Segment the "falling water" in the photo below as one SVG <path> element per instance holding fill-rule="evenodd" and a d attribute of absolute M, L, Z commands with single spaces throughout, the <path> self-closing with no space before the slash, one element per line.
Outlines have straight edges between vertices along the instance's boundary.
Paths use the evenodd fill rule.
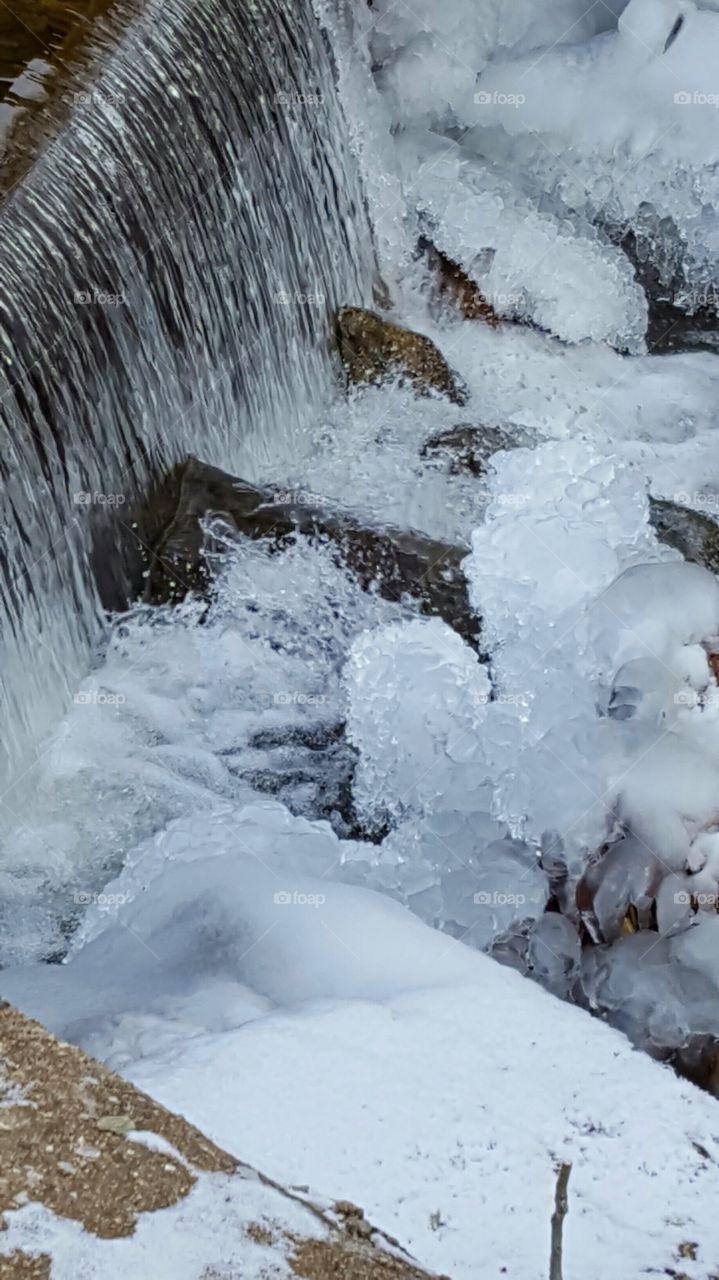
<path fill-rule="evenodd" d="M 208 0 L 201 8 L 188 0 L 150 0 L 59 139 L 51 146 L 3 209 L 0 251 L 0 392 L 3 546 L 1 675 L 5 722 L 0 769 L 4 795 L 33 766 L 40 744 L 76 686 L 101 623 L 101 607 L 90 566 L 90 528 L 112 507 L 119 531 L 127 504 L 151 472 L 190 450 L 213 464 L 249 472 L 270 456 L 299 450 L 303 423 L 328 387 L 331 370 L 326 314 L 341 301 L 366 300 L 371 274 L 371 241 L 335 88 L 331 52 L 306 0 L 285 7 L 270 0 Z"/>

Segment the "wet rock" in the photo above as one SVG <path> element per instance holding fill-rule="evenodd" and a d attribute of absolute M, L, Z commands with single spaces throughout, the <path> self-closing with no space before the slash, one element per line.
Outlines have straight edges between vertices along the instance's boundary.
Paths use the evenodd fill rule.
<path fill-rule="evenodd" d="M 479 478 L 486 474 L 491 458 L 498 452 L 535 443 L 534 437 L 522 429 L 497 426 L 478 426 L 470 424 L 459 424 L 428 439 L 421 450 L 421 456 L 445 461 L 450 475 L 469 474 Z"/>
<path fill-rule="evenodd" d="M 235 533 L 254 539 L 269 539 L 278 547 L 299 534 L 334 547 L 339 559 L 353 571 L 365 588 L 375 587 L 386 598 L 399 601 L 405 594 L 416 600 L 427 616 L 440 616 L 473 645 L 477 643 L 479 623 L 468 602 L 466 582 L 461 566 L 466 554 L 463 548 L 433 540 L 412 532 L 367 529 L 336 513 L 322 511 L 301 501 L 287 502 L 285 494 L 259 489 L 191 458 L 171 470 L 164 483 L 156 488 L 136 521 L 136 534 L 147 564 L 143 595 L 147 603 L 177 603 L 189 593 L 207 594 L 210 582 L 204 521 L 219 516 Z"/>
<path fill-rule="evenodd" d="M 399 376 L 401 380 L 409 382 L 420 395 L 435 391 L 447 396 L 455 404 L 464 405 L 468 398 L 467 389 L 449 366 L 443 355 L 430 339 L 386 320 L 376 313 L 356 307 L 344 307 L 337 312 L 336 323 L 338 346 L 349 385 L 381 384 L 386 379 Z"/>
<path fill-rule="evenodd" d="M 425 256 L 435 281 L 437 294 L 440 301 L 447 302 L 466 319 L 479 320 L 491 327 L 496 327 L 501 323 L 501 319 L 479 289 L 462 268 L 423 236 L 418 243 L 418 252 Z"/>
<path fill-rule="evenodd" d="M 715 573 L 719 573 L 719 525 L 713 518 L 671 501 L 650 498 L 650 519 L 660 540 L 679 551 L 688 561 L 701 564 Z"/>
<path fill-rule="evenodd" d="M 610 231 L 613 240 L 621 246 L 634 266 L 636 277 L 646 295 L 649 309 L 646 341 L 650 354 L 661 354 L 696 351 L 719 352 L 719 289 L 713 287 L 700 294 L 696 291 L 688 290 L 678 270 L 671 283 L 665 283 L 651 259 L 651 248 L 632 231 L 624 233 Z"/>

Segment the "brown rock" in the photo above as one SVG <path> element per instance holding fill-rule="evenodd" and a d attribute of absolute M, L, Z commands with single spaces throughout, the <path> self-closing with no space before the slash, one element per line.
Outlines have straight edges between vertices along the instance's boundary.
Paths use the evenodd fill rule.
<path fill-rule="evenodd" d="M 483 295 L 478 286 L 461 267 L 425 238 L 422 238 L 418 245 L 419 252 L 425 255 L 436 282 L 437 291 L 440 299 L 448 301 L 466 319 L 479 320 L 491 327 L 496 327 L 501 323 L 501 319 L 492 306 Z"/>
<path fill-rule="evenodd" d="M 409 382 L 420 395 L 435 391 L 445 395 L 455 404 L 464 405 L 468 398 L 467 390 L 433 342 L 428 338 L 384 319 L 376 313 L 356 307 L 345 307 L 338 311 L 336 319 L 338 345 L 349 385 L 379 384 L 387 379 L 398 376 L 401 380 Z"/>
<path fill-rule="evenodd" d="M 179 1116 L 172 1114 L 76 1048 L 58 1040 L 6 1003 L 0 1009 L 0 1056 L 5 1094 L 0 1131 L 0 1215 L 20 1205 L 24 1198 L 41 1202 L 56 1214 L 79 1221 L 89 1232 L 101 1237 L 119 1237 L 132 1233 L 138 1214 L 171 1205 L 187 1193 L 195 1181 L 193 1170 L 232 1172 L 237 1162 Z M 152 1131 L 170 1142 L 181 1158 L 147 1148 L 98 1125 L 98 1119 L 109 1114 L 131 1115 L 135 1130 Z"/>
<path fill-rule="evenodd" d="M 31 1254 L 21 1251 L 15 1251 L 11 1254 L 0 1257 L 0 1280 L 51 1280 L 51 1258 L 46 1254 Z"/>
<path fill-rule="evenodd" d="M 164 484 L 157 488 L 136 522 L 136 537 L 143 548 L 148 568 L 143 597 L 150 603 L 178 602 L 190 592 L 206 593 L 210 576 L 203 550 L 205 539 L 202 523 L 206 517 L 219 516 L 239 534 L 255 539 L 270 539 L 279 546 L 298 533 L 336 548 L 337 557 L 356 574 L 364 587 L 375 586 L 383 597 L 399 601 L 405 594 L 417 600 L 425 614 L 442 617 L 471 643 L 476 644 L 480 623 L 468 603 L 466 583 L 461 567 L 466 552 L 461 548 L 410 532 L 365 529 L 340 515 L 323 512 L 301 500 L 300 494 L 293 503 L 285 500 L 287 495 L 261 490 L 191 458 L 169 472 Z M 152 544 L 146 530 L 158 529 Z"/>

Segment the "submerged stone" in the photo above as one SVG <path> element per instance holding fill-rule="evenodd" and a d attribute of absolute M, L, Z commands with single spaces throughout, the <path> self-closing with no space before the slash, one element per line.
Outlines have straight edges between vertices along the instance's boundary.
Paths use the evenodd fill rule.
<path fill-rule="evenodd" d="M 485 474 L 492 458 L 496 453 L 529 444 L 529 434 L 520 428 L 466 424 L 459 424 L 429 438 L 422 447 L 421 456 L 446 461 L 450 475 L 469 474 L 479 478 Z"/>

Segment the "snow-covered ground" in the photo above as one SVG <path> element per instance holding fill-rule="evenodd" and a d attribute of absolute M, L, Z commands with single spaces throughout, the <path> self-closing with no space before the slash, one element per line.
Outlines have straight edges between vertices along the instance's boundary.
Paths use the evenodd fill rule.
<path fill-rule="evenodd" d="M 459 1279 L 492 1275 L 532 1280 L 547 1275 L 549 1228 L 557 1161 L 571 1162 L 570 1209 L 565 1235 L 565 1274 L 597 1280 L 616 1273 L 629 1280 L 676 1269 L 693 1280 L 708 1280 L 719 1260 L 715 1197 L 719 1192 L 719 1119 L 715 1102 L 630 1048 L 621 1036 L 499 965 L 424 925 L 382 896 L 323 878 L 297 879 L 273 841 L 260 853 L 249 844 L 252 816 L 229 810 L 209 828 L 206 818 L 188 819 L 166 834 L 114 887 L 115 897 L 137 895 L 120 909 L 117 924 L 99 931 L 67 965 L 6 974 L 6 995 L 126 1073 L 135 1084 L 277 1179 L 357 1202 L 425 1264 Z M 172 1262 L 156 1258 L 158 1280 L 172 1280 Z M 311 834 L 299 829 L 293 853 Z"/>
<path fill-rule="evenodd" d="M 719 1153 L 717 1104 L 630 1048 L 629 1040 L 478 953 L 489 950 L 564 998 L 578 994 L 609 1011 L 638 1043 L 683 1048 L 692 1036 L 719 1036 L 719 851 L 719 624 L 718 579 L 659 543 L 649 520 L 649 493 L 716 515 L 719 499 L 716 357 L 704 354 L 646 355 L 646 301 L 605 224 L 635 226 L 667 278 L 679 270 L 698 301 L 716 279 L 714 87 L 719 6 L 688 1 L 452 0 L 441 7 L 377 0 L 348 27 L 342 6 L 319 6 L 333 34 L 347 115 L 363 168 L 396 319 L 431 336 L 470 389 L 465 409 L 391 385 L 343 397 L 310 423 L 296 464 L 250 477 L 376 523 L 416 529 L 465 546 L 469 597 L 481 616 L 488 667 L 444 623 L 363 591 L 322 546 L 227 546 L 212 609 L 140 610 L 119 622 L 70 713 L 46 747 L 32 817 L 20 813 L 2 854 L 3 994 L 113 1065 L 267 1172 L 356 1200 L 429 1265 L 459 1277 L 545 1277 L 555 1161 L 573 1161 L 566 1272 L 586 1280 L 676 1273 L 707 1280 L 719 1271 L 719 1233 L 712 1217 Z M 537 326 L 491 328 L 428 308 L 427 268 L 413 253 L 422 234 L 463 265 L 502 314 Z M 519 447 L 497 454 L 485 478 L 457 475 L 423 444 L 458 422 L 502 427 Z M 607 947 L 582 954 L 572 911 L 544 913 L 561 871 L 572 890 L 605 844 L 611 870 L 593 904 Z M 658 931 L 621 936 L 628 893 L 657 903 Z M 342 801 L 351 779 L 355 816 L 385 838 L 361 841 Z M 70 947 L 69 964 L 35 964 Z M 688 898 L 700 892 L 705 910 L 691 917 Z"/>

